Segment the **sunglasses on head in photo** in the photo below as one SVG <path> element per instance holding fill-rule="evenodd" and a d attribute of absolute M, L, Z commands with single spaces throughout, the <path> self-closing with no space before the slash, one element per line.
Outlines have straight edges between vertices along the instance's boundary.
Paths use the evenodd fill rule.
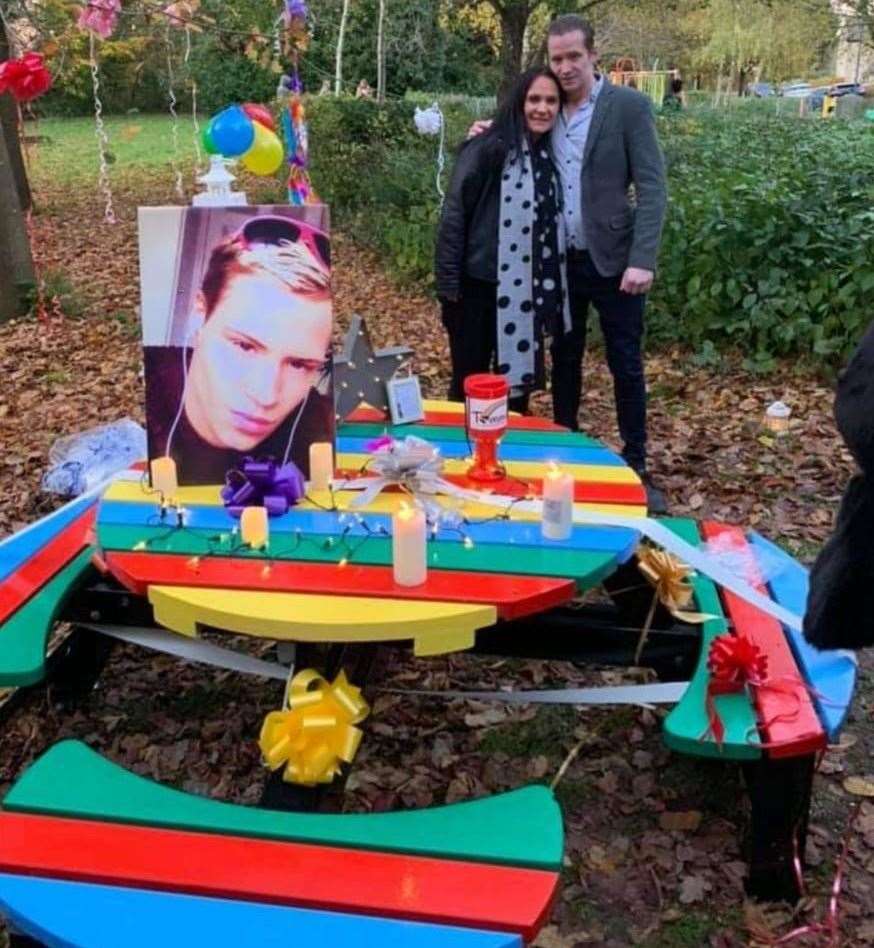
<path fill-rule="evenodd" d="M 263 216 L 250 219 L 238 230 L 238 235 L 249 248 L 258 245 L 278 245 L 285 240 L 293 244 L 301 240 L 326 268 L 330 268 L 330 240 L 323 231 L 307 223 L 274 216 Z"/>

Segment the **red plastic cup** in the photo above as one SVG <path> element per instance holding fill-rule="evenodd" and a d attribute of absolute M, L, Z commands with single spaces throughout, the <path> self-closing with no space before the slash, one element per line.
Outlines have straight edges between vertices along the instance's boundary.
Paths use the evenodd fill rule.
<path fill-rule="evenodd" d="M 469 376 L 463 381 L 466 403 L 465 419 L 468 438 L 473 448 L 473 462 L 466 475 L 473 480 L 491 482 L 505 478 L 505 470 L 496 457 L 498 446 L 507 426 L 509 384 L 503 375 L 483 373 Z"/>

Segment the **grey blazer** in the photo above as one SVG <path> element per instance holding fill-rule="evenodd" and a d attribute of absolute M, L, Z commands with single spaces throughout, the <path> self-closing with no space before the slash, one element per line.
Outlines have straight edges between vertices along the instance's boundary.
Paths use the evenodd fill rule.
<path fill-rule="evenodd" d="M 597 269 L 603 276 L 619 275 L 629 266 L 655 271 L 667 200 L 664 161 L 656 133 L 653 110 L 649 99 L 637 90 L 611 84 L 606 78 L 596 101 L 584 153 L 581 177 L 581 209 L 588 250 Z M 629 192 L 631 183 L 635 186 L 633 203 Z"/>

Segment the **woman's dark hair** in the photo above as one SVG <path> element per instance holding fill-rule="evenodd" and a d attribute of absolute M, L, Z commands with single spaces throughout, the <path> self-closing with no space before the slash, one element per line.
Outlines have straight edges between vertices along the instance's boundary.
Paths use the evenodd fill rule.
<path fill-rule="evenodd" d="M 524 114 L 524 106 L 530 88 L 537 79 L 543 77 L 547 78 L 555 84 L 558 94 L 560 107 L 565 104 L 566 96 L 556 75 L 548 67 L 535 67 L 521 74 L 504 99 L 488 131 L 483 134 L 484 143 L 495 166 L 502 166 L 510 151 L 520 152 L 527 137 L 527 131 Z"/>

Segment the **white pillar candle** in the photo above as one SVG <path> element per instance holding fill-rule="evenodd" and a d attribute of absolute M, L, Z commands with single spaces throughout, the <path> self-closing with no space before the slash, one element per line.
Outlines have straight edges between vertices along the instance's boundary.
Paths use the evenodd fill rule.
<path fill-rule="evenodd" d="M 267 545 L 269 538 L 268 510 L 262 506 L 253 506 L 243 508 L 240 520 L 240 530 L 242 542 L 249 545 L 254 549 L 259 549 Z"/>
<path fill-rule="evenodd" d="M 427 575 L 427 563 L 426 518 L 423 510 L 411 507 L 404 503 L 398 511 L 394 513 L 392 520 L 392 550 L 393 574 L 395 583 L 402 586 L 418 586 L 425 582 Z"/>
<path fill-rule="evenodd" d="M 543 479 L 542 506 L 542 534 L 546 539 L 563 540 L 570 536 L 572 527 L 574 488 L 574 477 L 570 474 L 562 471 L 553 463 Z"/>
<path fill-rule="evenodd" d="M 330 442 L 316 442 L 309 445 L 309 478 L 311 488 L 315 490 L 327 490 L 334 475 L 333 446 Z"/>
<path fill-rule="evenodd" d="M 170 456 L 161 456 L 150 461 L 151 482 L 153 490 L 160 492 L 166 500 L 176 495 L 178 487 L 177 470 L 175 461 Z"/>

